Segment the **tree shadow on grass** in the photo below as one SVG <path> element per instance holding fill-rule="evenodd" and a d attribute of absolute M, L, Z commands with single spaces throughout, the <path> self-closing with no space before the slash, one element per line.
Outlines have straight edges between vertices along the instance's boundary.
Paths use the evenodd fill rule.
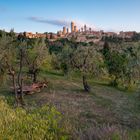
<path fill-rule="evenodd" d="M 5 98 L 7 102 L 10 106 L 14 104 L 14 93 L 13 95 L 12 91 L 9 90 L 8 87 L 1 87 L 0 90 L 0 97 L 4 97 L 4 100 Z"/>
<path fill-rule="evenodd" d="M 60 77 L 64 76 L 64 74 L 59 72 L 50 71 L 46 71 L 45 74 L 56 76 L 60 76 Z"/>
<path fill-rule="evenodd" d="M 111 83 L 104 83 L 96 81 L 93 82 L 94 86 L 98 85 L 107 87 L 118 90 L 119 91 L 127 93 L 129 92 L 131 92 L 126 89 L 122 87 L 114 86 L 111 85 Z"/>

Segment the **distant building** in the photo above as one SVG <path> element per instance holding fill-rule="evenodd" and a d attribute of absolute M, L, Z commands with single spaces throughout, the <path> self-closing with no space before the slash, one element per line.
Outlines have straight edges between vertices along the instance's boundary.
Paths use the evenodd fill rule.
<path fill-rule="evenodd" d="M 46 34 L 46 38 L 49 39 L 50 39 L 51 35 L 50 34 Z"/>
<path fill-rule="evenodd" d="M 71 32 L 74 32 L 74 26 L 75 26 L 74 22 L 71 22 Z"/>
<path fill-rule="evenodd" d="M 34 35 L 30 32 L 25 32 L 23 33 L 26 38 L 34 38 Z"/>
<path fill-rule="evenodd" d="M 31 32 L 24 32 L 23 35 L 27 38 L 46 38 L 48 36 L 45 34 L 35 32 L 37 33 L 35 34 L 34 34 Z"/>
<path fill-rule="evenodd" d="M 62 31 L 58 31 L 57 34 L 58 37 L 61 37 L 62 35 Z"/>
<path fill-rule="evenodd" d="M 93 31 L 91 30 L 93 29 L 89 28 L 89 32 Z"/>
<path fill-rule="evenodd" d="M 63 27 L 63 35 L 67 34 L 66 33 L 66 27 Z"/>
<path fill-rule="evenodd" d="M 84 26 L 84 30 L 86 33 L 87 29 L 87 26 L 85 24 Z"/>
<path fill-rule="evenodd" d="M 67 34 L 69 34 L 69 28 L 67 28 Z"/>
<path fill-rule="evenodd" d="M 83 32 L 83 28 L 81 28 L 81 32 Z"/>
<path fill-rule="evenodd" d="M 116 37 L 117 35 L 117 33 L 111 32 L 106 32 L 106 36 L 111 37 Z"/>
<path fill-rule="evenodd" d="M 54 40 L 58 38 L 57 34 L 51 33 L 50 34 L 50 39 L 53 39 Z"/>
<path fill-rule="evenodd" d="M 123 32 L 122 30 L 119 34 L 119 37 L 124 38 L 131 38 L 137 33 L 135 31 Z"/>
<path fill-rule="evenodd" d="M 77 26 L 74 26 L 74 32 L 77 32 Z"/>

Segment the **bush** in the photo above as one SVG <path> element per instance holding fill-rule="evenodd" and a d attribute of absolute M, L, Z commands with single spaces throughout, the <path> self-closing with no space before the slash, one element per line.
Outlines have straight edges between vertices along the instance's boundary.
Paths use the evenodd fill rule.
<path fill-rule="evenodd" d="M 0 137 L 1 139 L 12 140 L 36 140 L 45 140 L 43 139 L 50 140 L 64 140 L 68 139 L 59 123 L 61 119 L 61 115 L 60 114 L 54 107 L 44 106 L 40 108 L 28 112 L 25 110 L 20 108 L 14 109 L 9 106 L 3 98 L 0 98 Z"/>

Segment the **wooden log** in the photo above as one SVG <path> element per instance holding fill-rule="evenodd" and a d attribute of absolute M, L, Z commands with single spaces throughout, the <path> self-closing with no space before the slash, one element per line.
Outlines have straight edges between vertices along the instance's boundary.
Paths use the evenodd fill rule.
<path fill-rule="evenodd" d="M 36 92 L 40 92 L 42 88 L 43 88 L 47 87 L 48 83 L 49 82 L 43 83 L 44 82 L 40 83 L 34 83 L 31 85 L 27 86 L 23 86 L 23 90 L 22 88 L 24 94 L 29 95 L 30 95 Z M 17 86 L 17 91 L 20 92 L 19 86 L 18 88 Z M 12 90 L 15 90 L 13 89 L 15 88 L 11 87 Z"/>

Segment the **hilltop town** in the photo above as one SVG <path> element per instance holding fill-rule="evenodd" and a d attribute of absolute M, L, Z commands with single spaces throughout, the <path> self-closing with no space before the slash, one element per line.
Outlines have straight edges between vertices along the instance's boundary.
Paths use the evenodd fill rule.
<path fill-rule="evenodd" d="M 104 38 L 108 37 L 109 38 L 113 38 L 126 39 L 127 41 L 131 41 L 138 33 L 135 31 L 126 31 L 128 32 L 120 31 L 119 33 L 113 32 L 106 32 L 102 30 L 98 31 L 94 30 L 90 27 L 87 27 L 87 25 L 82 25 L 84 26 L 79 29 L 78 28 L 74 22 L 71 22 L 71 28 L 65 27 L 60 31 L 59 31 L 56 33 L 38 33 L 36 32 L 35 34 L 31 32 L 25 32 L 17 34 L 17 35 L 21 35 L 26 37 L 27 38 L 47 38 L 51 41 L 54 41 L 63 38 L 71 39 L 73 36 L 77 42 L 94 42 L 94 43 L 98 42 Z"/>

